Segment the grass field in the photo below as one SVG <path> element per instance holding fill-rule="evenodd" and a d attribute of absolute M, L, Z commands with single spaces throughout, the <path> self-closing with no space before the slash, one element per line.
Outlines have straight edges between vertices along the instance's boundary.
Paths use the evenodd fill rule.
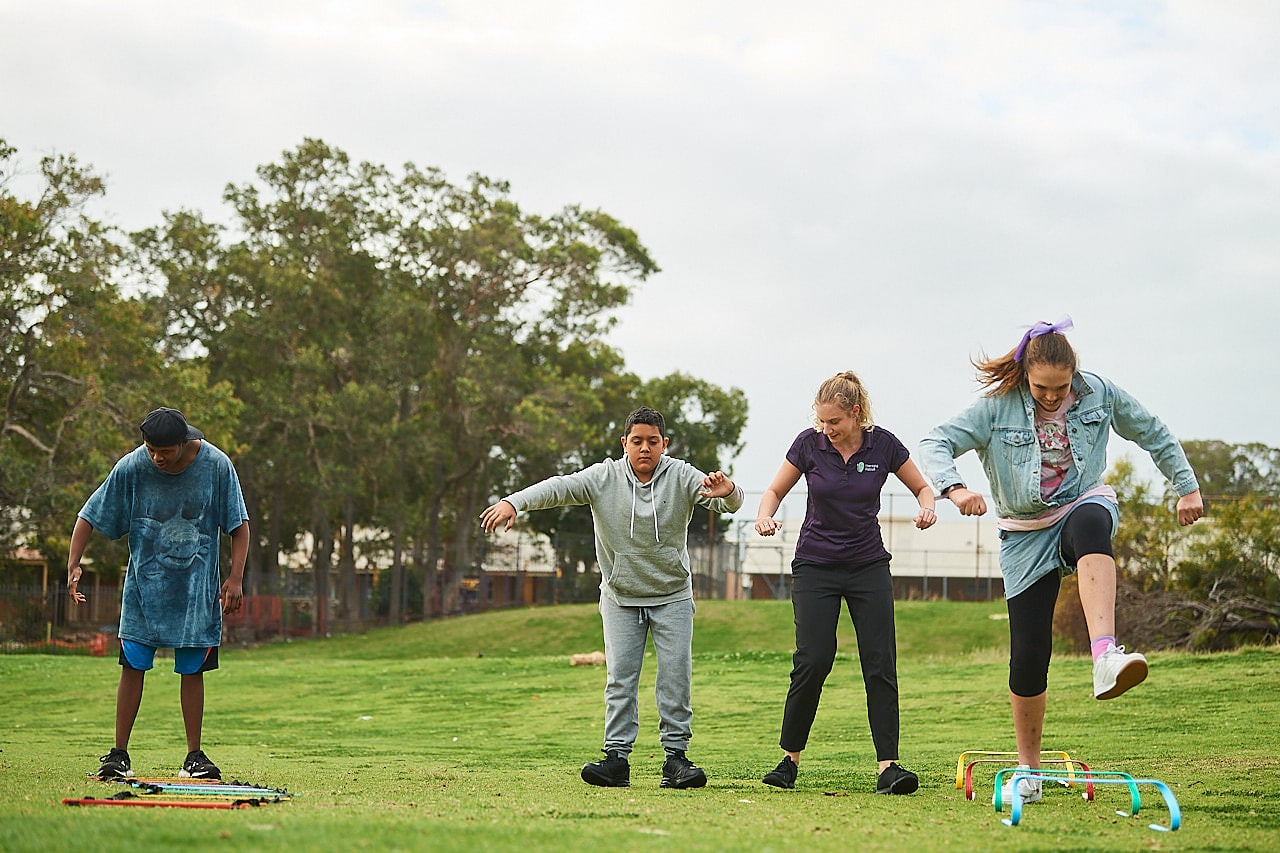
<path fill-rule="evenodd" d="M 1215 655 L 1154 654 L 1149 682 L 1115 702 L 1095 702 L 1086 658 L 1059 656 L 1052 667 L 1045 747 L 1068 751 L 1091 766 L 1165 780 L 1180 802 L 1184 824 L 1176 833 L 1154 833 L 1146 824 L 1169 819 L 1155 787 L 1144 787 L 1141 815 L 1130 820 L 1114 814 L 1128 802 L 1124 788 L 1099 786 L 1095 803 L 1058 788 L 1027 809 L 1018 827 L 1005 827 L 990 805 L 992 770 L 979 769 L 978 801 L 968 802 L 954 786 L 957 756 L 964 749 L 1012 750 L 1007 694 L 1003 604 L 899 603 L 902 763 L 920 774 L 923 788 L 908 798 L 874 795 L 875 768 L 850 625 L 841 627 L 841 657 L 828 683 L 796 791 L 776 791 L 759 780 L 780 759 L 777 738 L 790 664 L 792 629 L 788 602 L 700 602 L 696 619 L 693 759 L 709 772 L 706 789 L 662 791 L 651 656 L 641 685 L 641 725 L 629 789 L 594 789 L 577 778 L 581 763 L 600 757 L 603 667 L 569 667 L 568 654 L 600 649 L 599 616 L 590 605 L 487 614 L 327 640 L 222 651 L 222 670 L 207 677 L 205 748 L 230 778 L 286 787 L 296 795 L 292 802 L 236 811 L 65 807 L 60 798 L 109 795 L 109 785 L 84 778 L 110 746 L 117 667 L 112 659 L 52 656 L 0 656 L 0 850 L 651 850 L 1167 850 L 1280 851 L 1280 649 L 1254 649 Z M 185 751 L 178 708 L 178 679 L 164 660 L 150 676 L 130 751 L 138 774 L 173 774 Z"/>

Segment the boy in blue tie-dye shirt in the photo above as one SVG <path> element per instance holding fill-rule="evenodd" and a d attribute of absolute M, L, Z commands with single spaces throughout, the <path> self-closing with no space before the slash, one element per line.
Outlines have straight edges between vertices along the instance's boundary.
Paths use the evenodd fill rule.
<path fill-rule="evenodd" d="M 152 669 L 156 648 L 174 648 L 174 670 L 181 675 L 181 702 L 188 752 L 179 776 L 216 779 L 222 775 L 200 748 L 204 700 L 203 673 L 217 668 L 223 614 L 238 611 L 242 602 L 242 579 L 250 538 L 246 507 L 236 472 L 227 455 L 207 441 L 176 409 L 161 408 L 150 413 L 140 426 L 145 443 L 121 459 L 79 512 L 68 555 L 68 587 L 74 602 L 87 600 L 77 588 L 82 572 L 80 561 L 94 529 L 113 539 L 128 535 L 130 557 L 125 577 L 119 631 L 121 676 L 117 699 L 115 746 L 101 759 L 100 778 L 117 778 L 133 776 L 127 747 L 141 700 L 145 671 Z M 231 576 L 220 584 L 219 541 L 223 531 L 231 536 Z"/>

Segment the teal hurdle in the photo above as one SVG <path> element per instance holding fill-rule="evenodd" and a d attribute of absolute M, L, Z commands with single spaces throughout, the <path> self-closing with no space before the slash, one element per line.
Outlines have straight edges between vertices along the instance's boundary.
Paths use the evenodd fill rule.
<path fill-rule="evenodd" d="M 1138 813 L 1136 787 L 1141 784 L 1154 785 L 1162 795 L 1170 815 L 1170 826 L 1154 823 L 1148 824 L 1149 829 L 1160 832 L 1167 832 L 1179 830 L 1181 823 L 1181 811 L 1176 799 L 1168 785 L 1161 780 L 1151 779 L 1136 779 L 1130 776 L 1129 778 L 1098 778 L 1094 780 L 1096 784 L 1124 784 L 1129 786 L 1135 805 L 1129 817 Z M 1041 773 L 1014 772 L 1012 777 L 1013 793 L 1011 804 L 1010 818 L 1001 820 L 1005 825 L 1016 826 L 1020 824 L 1023 802 L 1016 783 L 1023 779 L 1044 778 Z M 1090 771 L 1094 775 L 1102 775 L 1103 771 Z M 1115 773 L 1111 776 L 1128 776 L 1128 774 Z M 1126 816 L 1124 812 L 1117 810 L 1117 815 Z"/>
<path fill-rule="evenodd" d="M 1053 781 L 1060 781 L 1067 778 L 1080 778 L 1076 776 L 1069 776 L 1063 771 L 1043 770 L 1031 771 L 1014 768 L 1006 768 L 996 772 L 993 806 L 996 812 L 1003 811 L 1003 787 L 1005 779 L 1016 775 L 1025 778 L 1036 778 Z M 1104 781 L 1101 777 L 1111 778 L 1113 784 L 1128 784 L 1131 797 L 1131 809 L 1129 813 L 1120 813 L 1126 817 L 1136 815 L 1141 808 L 1141 798 L 1136 784 L 1131 774 L 1119 771 L 1105 771 L 1091 770 L 1086 774 L 1078 774 L 1095 783 Z"/>

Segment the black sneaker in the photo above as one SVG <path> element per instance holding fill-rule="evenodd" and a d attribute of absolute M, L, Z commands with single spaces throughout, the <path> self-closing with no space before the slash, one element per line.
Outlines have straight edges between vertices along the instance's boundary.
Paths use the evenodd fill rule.
<path fill-rule="evenodd" d="M 684 751 L 668 751 L 662 769 L 662 779 L 659 787 L 677 789 L 698 788 L 706 785 L 707 779 L 705 772 L 690 761 L 686 756 Z"/>
<path fill-rule="evenodd" d="M 126 749 L 112 748 L 108 753 L 100 758 L 101 765 L 96 775 L 102 780 L 121 779 L 133 777 L 134 773 L 131 769 L 130 758 Z"/>
<path fill-rule="evenodd" d="M 220 780 L 221 776 L 219 768 L 211 762 L 201 749 L 189 752 L 178 774 L 180 778 L 196 778 Z"/>
<path fill-rule="evenodd" d="M 915 792 L 919 786 L 919 781 L 917 775 L 901 767 L 894 761 L 879 774 L 877 782 L 877 794 L 909 794 Z"/>
<path fill-rule="evenodd" d="M 589 784 L 604 787 L 630 787 L 629 777 L 630 771 L 628 759 L 621 750 L 605 751 L 606 757 L 599 761 L 585 764 L 581 771 L 581 778 Z"/>
<path fill-rule="evenodd" d="M 782 789 L 794 789 L 798 772 L 798 768 L 789 755 L 784 757 L 774 770 L 765 775 L 762 780 L 765 784 Z"/>

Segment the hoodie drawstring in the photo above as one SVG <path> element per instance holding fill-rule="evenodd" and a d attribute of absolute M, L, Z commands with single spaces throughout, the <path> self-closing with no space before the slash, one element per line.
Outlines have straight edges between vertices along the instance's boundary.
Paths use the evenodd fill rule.
<path fill-rule="evenodd" d="M 630 538 L 634 539 L 634 523 L 638 491 L 638 486 L 652 487 L 653 479 L 644 484 L 640 484 L 632 478 L 633 494 L 629 532 Z M 661 542 L 659 534 L 657 516 L 657 504 L 656 499 L 653 502 L 653 516 L 655 539 L 659 544 Z"/>

